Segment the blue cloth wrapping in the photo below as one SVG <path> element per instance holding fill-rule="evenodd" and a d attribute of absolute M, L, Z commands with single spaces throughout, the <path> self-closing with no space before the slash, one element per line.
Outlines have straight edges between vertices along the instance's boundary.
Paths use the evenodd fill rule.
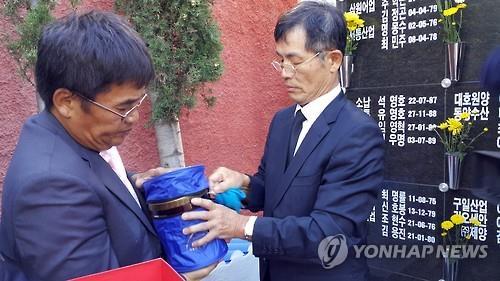
<path fill-rule="evenodd" d="M 196 270 L 217 262 L 222 259 L 228 250 L 226 242 L 221 239 L 216 239 L 199 248 L 192 248 L 191 244 L 205 235 L 207 232 L 199 232 L 192 235 L 184 235 L 181 229 L 204 221 L 198 220 L 184 221 L 179 215 L 167 218 L 153 219 L 153 224 L 159 237 L 166 255 L 167 262 L 177 271 L 181 273 Z M 208 187 L 208 182 L 204 174 L 204 166 L 200 165 L 184 168 L 159 176 L 145 182 L 143 186 L 146 196 L 147 203 L 154 203 L 166 201 L 198 192 Z"/>
<path fill-rule="evenodd" d="M 236 188 L 231 188 L 222 193 L 217 194 L 215 197 L 215 201 L 218 203 L 228 207 L 234 210 L 239 213 L 242 206 L 241 200 L 246 199 L 246 194 L 238 187 L 234 187 Z"/>
<path fill-rule="evenodd" d="M 198 192 L 208 187 L 208 182 L 204 174 L 205 169 L 203 165 L 196 165 L 175 170 L 164 174 L 144 182 L 143 187 L 146 193 L 147 201 L 149 203 L 166 201 L 191 194 Z"/>

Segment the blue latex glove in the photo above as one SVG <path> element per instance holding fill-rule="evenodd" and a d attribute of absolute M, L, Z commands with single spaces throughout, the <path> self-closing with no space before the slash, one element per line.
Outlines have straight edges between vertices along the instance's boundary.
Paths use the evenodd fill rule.
<path fill-rule="evenodd" d="M 220 193 L 215 196 L 215 202 L 219 204 L 223 205 L 232 209 L 239 213 L 242 206 L 241 200 L 246 199 L 246 194 L 238 187 L 234 187 L 236 188 L 231 188 L 222 193 Z"/>

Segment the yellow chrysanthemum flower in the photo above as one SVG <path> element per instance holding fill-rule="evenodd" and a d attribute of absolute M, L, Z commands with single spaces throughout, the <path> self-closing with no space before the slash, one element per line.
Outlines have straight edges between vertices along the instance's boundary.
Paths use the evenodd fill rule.
<path fill-rule="evenodd" d="M 460 8 L 455 7 L 451 7 L 451 8 L 444 10 L 443 13 L 444 16 L 451 16 L 457 13 L 459 9 Z"/>
<path fill-rule="evenodd" d="M 441 228 L 445 230 L 450 230 L 454 226 L 453 222 L 446 220 L 447 221 L 443 221 L 441 224 Z"/>
<path fill-rule="evenodd" d="M 469 221 L 471 221 L 469 222 L 475 226 L 480 226 L 481 224 L 480 222 L 476 217 L 472 217 Z"/>
<path fill-rule="evenodd" d="M 353 12 L 346 12 L 344 13 L 344 17 L 346 21 L 347 22 L 353 22 L 359 19 L 359 15 Z"/>
<path fill-rule="evenodd" d="M 440 128 L 442 130 L 443 130 L 447 129 L 449 125 L 447 124 L 449 123 L 444 122 L 442 123 L 437 127 Z"/>
<path fill-rule="evenodd" d="M 464 223 L 465 222 L 465 218 L 461 215 L 459 214 L 456 214 L 452 215 L 450 219 L 451 219 L 451 220 L 455 225 L 459 225 Z"/>
<path fill-rule="evenodd" d="M 356 24 L 352 22 L 348 22 L 347 25 L 348 30 L 351 32 L 355 31 L 358 27 L 357 24 Z"/>
<path fill-rule="evenodd" d="M 357 26 L 358 24 L 358 27 L 364 27 L 364 25 L 365 21 L 362 19 L 357 19 L 354 21 Z"/>
<path fill-rule="evenodd" d="M 467 7 L 467 4 L 465 3 L 461 3 L 456 6 L 458 9 L 463 9 Z"/>
<path fill-rule="evenodd" d="M 463 119 L 468 119 L 470 117 L 470 113 L 468 112 L 462 112 L 460 115 L 460 119 L 465 120 Z"/>
<path fill-rule="evenodd" d="M 460 121 L 453 118 L 450 118 L 447 120 L 448 126 L 449 124 L 448 131 L 452 132 L 452 135 L 456 135 L 460 133 L 463 127 L 463 125 Z"/>

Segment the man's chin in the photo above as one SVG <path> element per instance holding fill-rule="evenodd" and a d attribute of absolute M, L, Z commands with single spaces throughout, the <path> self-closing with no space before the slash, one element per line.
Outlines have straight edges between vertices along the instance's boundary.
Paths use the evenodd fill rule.
<path fill-rule="evenodd" d="M 120 138 L 122 139 L 114 139 L 112 143 L 112 146 L 118 146 L 122 144 L 124 142 L 125 138 Z"/>
<path fill-rule="evenodd" d="M 301 95 L 295 92 L 289 92 L 288 94 L 291 100 L 296 103 L 299 104 L 300 104 L 304 102 L 303 98 L 301 98 Z"/>
<path fill-rule="evenodd" d="M 126 136 L 116 136 L 112 138 L 108 143 L 109 146 L 110 144 L 110 147 L 114 146 L 118 146 L 122 144 L 125 140 Z"/>

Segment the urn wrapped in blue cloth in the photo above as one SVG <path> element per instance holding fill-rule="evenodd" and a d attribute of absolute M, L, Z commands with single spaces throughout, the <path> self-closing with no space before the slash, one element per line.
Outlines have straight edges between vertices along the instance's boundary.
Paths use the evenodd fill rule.
<path fill-rule="evenodd" d="M 182 229 L 188 226 L 202 222 L 202 221 L 183 221 L 180 215 L 184 212 L 199 209 L 201 209 L 190 204 L 190 200 L 195 197 L 201 197 L 207 193 L 208 182 L 204 174 L 205 167 L 200 165 L 183 168 L 173 171 L 154 178 L 145 182 L 143 186 L 146 196 L 148 207 L 153 217 L 153 223 L 161 242 L 165 252 L 167 261 L 175 270 L 182 273 L 199 269 L 217 262 L 222 259 L 228 250 L 225 240 L 217 239 L 199 248 L 192 248 L 191 244 L 205 235 L 206 233 L 200 232 L 189 236 L 182 234 Z"/>

